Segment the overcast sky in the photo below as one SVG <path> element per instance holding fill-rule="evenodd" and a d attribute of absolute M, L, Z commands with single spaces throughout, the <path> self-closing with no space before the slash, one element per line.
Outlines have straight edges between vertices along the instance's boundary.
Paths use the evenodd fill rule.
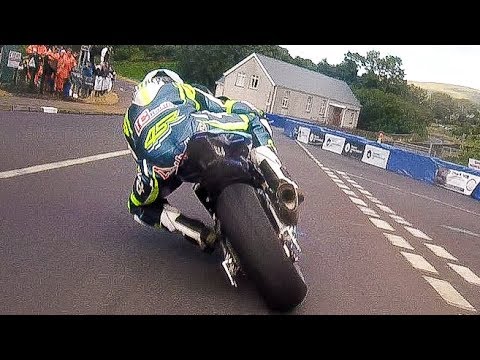
<path fill-rule="evenodd" d="M 401 57 L 406 80 L 445 83 L 470 87 L 480 90 L 480 45 L 279 45 L 288 49 L 292 57 L 299 56 L 303 58 L 310 59 L 316 64 L 326 57 L 329 64 L 334 65 L 343 61 L 345 54 L 349 51 L 365 56 L 368 51 L 373 50 L 379 51 L 381 57 L 389 55 Z"/>

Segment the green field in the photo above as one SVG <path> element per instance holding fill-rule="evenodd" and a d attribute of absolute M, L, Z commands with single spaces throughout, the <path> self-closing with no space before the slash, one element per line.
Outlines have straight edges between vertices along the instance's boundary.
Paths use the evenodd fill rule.
<path fill-rule="evenodd" d="M 137 81 L 141 81 L 148 72 L 155 69 L 162 68 L 166 68 L 171 70 L 176 71 L 176 62 L 172 62 L 156 61 L 153 60 L 149 61 L 116 61 L 114 64 L 114 68 L 118 75 Z"/>
<path fill-rule="evenodd" d="M 467 99 L 480 106 L 480 90 L 472 88 L 457 85 L 440 83 L 410 81 L 409 81 L 407 82 L 430 92 L 441 92 L 445 93 L 455 99 Z"/>

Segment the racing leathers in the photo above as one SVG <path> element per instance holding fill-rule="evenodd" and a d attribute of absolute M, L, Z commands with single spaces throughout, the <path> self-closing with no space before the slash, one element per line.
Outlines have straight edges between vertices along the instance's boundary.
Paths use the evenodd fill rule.
<path fill-rule="evenodd" d="M 186 151 L 188 141 L 195 134 L 199 132 L 226 133 L 239 132 L 252 138 L 252 147 L 251 156 L 254 164 L 259 165 L 265 158 L 274 172 L 280 178 L 298 188 L 295 183 L 286 177 L 281 169 L 281 163 L 277 156 L 271 134 L 271 130 L 266 120 L 260 117 L 264 114 L 246 102 L 229 100 L 223 103 L 211 95 L 182 82 L 165 83 L 160 86 L 154 81 L 143 81 L 135 90 L 133 101 L 125 115 L 123 123 L 123 132 L 137 165 L 137 173 L 128 202 L 128 207 L 135 220 L 142 224 L 180 232 L 189 240 L 197 244 L 205 251 L 211 250 L 216 239 L 214 232 L 199 221 L 186 217 L 168 203 L 166 197 L 181 185 L 182 181 L 177 176 L 177 171 Z"/>

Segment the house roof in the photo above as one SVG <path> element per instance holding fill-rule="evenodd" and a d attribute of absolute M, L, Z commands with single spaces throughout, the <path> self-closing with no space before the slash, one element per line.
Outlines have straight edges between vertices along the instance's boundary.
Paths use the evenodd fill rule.
<path fill-rule="evenodd" d="M 320 73 L 259 54 L 255 54 L 256 57 L 262 64 L 275 83 L 277 85 L 294 90 L 302 91 L 311 94 L 317 95 L 360 107 L 361 105 L 346 82 L 324 75 Z"/>
<path fill-rule="evenodd" d="M 273 85 L 278 85 L 286 88 L 320 96 L 334 100 L 339 102 L 361 107 L 360 103 L 351 90 L 347 83 L 341 80 L 336 79 L 308 69 L 268 57 L 261 54 L 253 53 L 225 72 L 222 77 L 217 82 L 225 79 L 223 78 L 250 59 L 254 57 L 265 71 L 267 76 Z"/>
<path fill-rule="evenodd" d="M 225 76 L 223 76 L 215 82 L 218 84 L 224 84 L 225 80 Z"/>

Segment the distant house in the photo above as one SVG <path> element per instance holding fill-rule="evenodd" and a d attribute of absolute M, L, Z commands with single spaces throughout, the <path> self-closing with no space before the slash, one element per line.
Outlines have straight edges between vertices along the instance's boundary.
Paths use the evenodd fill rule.
<path fill-rule="evenodd" d="M 333 125 L 339 127 L 356 128 L 361 105 L 347 84 L 343 81 L 332 78 L 317 72 L 294 65 L 259 54 L 253 53 L 243 60 L 225 72 L 217 82 L 215 95 L 244 100 L 269 113 L 288 116 L 315 122 Z"/>

